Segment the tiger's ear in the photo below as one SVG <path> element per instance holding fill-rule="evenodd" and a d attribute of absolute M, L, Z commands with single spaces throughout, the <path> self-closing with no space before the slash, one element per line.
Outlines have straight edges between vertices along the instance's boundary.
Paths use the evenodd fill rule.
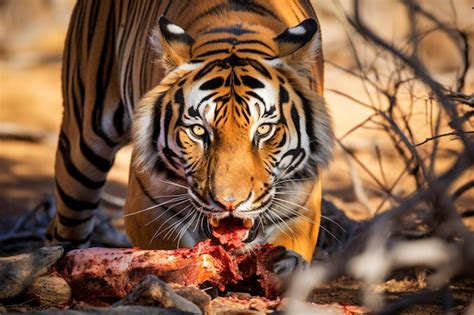
<path fill-rule="evenodd" d="M 279 57 L 285 59 L 290 64 L 296 63 L 298 64 L 305 60 L 309 57 L 313 57 L 321 47 L 321 39 L 318 22 L 314 18 L 310 18 L 293 27 L 288 28 L 279 35 L 274 38 L 274 40 L 277 44 L 279 48 Z"/>
<path fill-rule="evenodd" d="M 170 22 L 165 16 L 161 16 L 159 19 L 158 27 L 153 30 L 151 36 L 151 43 L 156 50 L 161 53 L 166 68 L 169 71 L 182 64 L 188 62 L 191 58 L 191 47 L 195 40 L 191 36 L 187 34 L 183 28 Z"/>

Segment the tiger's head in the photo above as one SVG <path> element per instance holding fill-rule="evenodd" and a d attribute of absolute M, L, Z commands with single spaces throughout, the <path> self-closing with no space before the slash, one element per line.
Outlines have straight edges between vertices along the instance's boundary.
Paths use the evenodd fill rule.
<path fill-rule="evenodd" d="M 314 77 L 318 71 L 315 64 L 316 55 L 320 53 L 320 37 L 317 21 L 309 19 L 276 35 L 270 30 L 261 26 L 240 24 L 226 27 L 210 27 L 194 39 L 180 27 L 161 17 L 158 28 L 152 33 L 152 40 L 159 49 L 167 72 L 160 84 L 145 95 L 138 106 L 133 128 L 135 151 L 133 165 L 137 170 L 147 172 L 151 177 L 168 176 L 185 184 L 193 204 L 193 210 L 206 214 L 211 226 L 217 227 L 222 219 L 232 217 L 249 229 L 248 242 L 257 235 L 257 217 L 263 225 L 278 222 L 271 217 L 272 203 L 283 197 L 288 203 L 303 204 L 308 193 L 289 193 L 288 186 L 295 185 L 303 192 L 310 186 L 319 166 L 325 166 L 330 158 L 333 139 L 330 118 L 322 96 L 322 77 Z M 278 217 L 283 220 L 285 208 L 281 206 Z M 288 208 L 288 218 L 294 209 Z M 307 180 L 291 181 L 296 178 Z"/>

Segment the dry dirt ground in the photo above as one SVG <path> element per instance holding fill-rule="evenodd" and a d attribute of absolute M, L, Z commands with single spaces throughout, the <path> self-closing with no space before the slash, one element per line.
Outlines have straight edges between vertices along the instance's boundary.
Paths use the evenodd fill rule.
<path fill-rule="evenodd" d="M 53 167 L 58 130 L 61 118 L 60 59 L 63 38 L 71 6 L 65 5 L 55 14 L 54 27 L 50 27 L 50 15 L 40 16 L 22 28 L 2 30 L 0 53 L 0 127 L 10 124 L 44 135 L 44 140 L 40 142 L 21 141 L 9 139 L 0 139 L 0 229 L 4 231 L 42 200 L 45 194 L 53 194 Z M 352 218 L 363 219 L 370 217 L 372 211 L 378 208 L 383 197 L 365 173 L 352 162 L 340 150 L 336 150 L 334 161 L 324 175 L 324 192 L 326 197 L 332 200 Z M 360 81 L 327 63 L 326 68 L 326 96 L 334 118 L 336 134 L 339 138 L 368 116 L 368 111 L 332 91 L 339 90 L 359 99 L 367 100 L 367 95 Z M 380 148 L 385 179 L 393 183 L 404 166 L 388 140 L 369 128 L 352 134 L 343 142 L 355 152 L 358 158 L 376 174 L 380 173 L 375 147 Z M 332 6 L 321 1 L 317 6 L 323 30 L 323 42 L 326 59 L 344 67 L 353 67 L 350 52 L 346 45 L 345 28 L 340 24 Z M 317 291 L 318 299 L 321 303 L 333 302 L 360 303 L 357 288 L 361 285 L 349 279 L 341 279 Z M 116 196 L 125 196 L 131 147 L 127 146 L 118 154 L 105 191 Z M 447 44 L 425 49 L 424 53 L 430 55 L 431 66 L 437 70 L 436 74 L 447 82 L 454 73 L 453 67 L 452 48 Z M 391 1 L 382 5 L 378 2 L 372 2 L 373 6 L 366 10 L 374 19 L 371 24 L 384 23 L 389 26 L 384 32 L 389 33 L 404 26 L 397 25 L 395 17 L 402 9 Z M 457 311 L 461 312 L 474 294 L 472 279 L 460 279 L 452 285 Z M 401 279 L 384 284 L 389 299 L 418 290 L 420 286 L 416 279 L 406 280 Z M 459 149 L 457 142 L 448 138 L 441 141 L 446 148 L 437 165 L 440 170 L 446 168 Z M 354 193 L 354 176 L 355 172 L 363 183 L 367 202 L 362 202 Z M 460 2 L 459 22 L 472 27 L 472 11 L 469 16 L 470 8 L 463 10 L 463 6 L 470 2 Z M 417 126 L 417 138 L 421 141 L 430 135 L 424 117 L 420 116 Z M 418 314 L 439 313 L 439 307 L 431 305 L 427 307 L 417 306 L 409 311 Z M 467 209 L 474 204 L 474 197 L 472 193 L 464 196 L 458 203 L 460 209 Z M 399 193 L 409 192 L 414 183 L 406 177 L 397 188 Z M 474 91 L 473 69 L 469 69 L 467 91 Z M 120 226 L 121 211 L 114 211 L 114 220 Z M 388 209 L 392 205 L 387 202 L 380 210 Z M 465 176 L 472 179 L 474 175 L 472 171 Z M 472 226 L 473 222 L 466 219 L 465 223 Z M 9 42 L 14 37 L 21 40 Z M 341 2 L 347 8 L 346 0 Z"/>

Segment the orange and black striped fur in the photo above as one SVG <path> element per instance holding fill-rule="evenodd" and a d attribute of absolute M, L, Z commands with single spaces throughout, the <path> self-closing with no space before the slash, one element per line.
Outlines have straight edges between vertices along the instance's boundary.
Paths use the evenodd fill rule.
<path fill-rule="evenodd" d="M 321 189 L 320 170 L 330 159 L 333 137 L 329 115 L 323 97 L 323 67 L 320 28 L 309 1 L 302 0 L 124 1 L 101 0 L 97 1 L 79 1 L 74 11 L 66 43 L 63 72 L 64 113 L 56 161 L 57 215 L 50 229 L 50 237 L 57 241 L 68 241 L 78 245 L 87 244 L 92 232 L 94 217 L 106 177 L 117 151 L 131 135 L 134 146 L 127 199 L 125 208 L 126 228 L 133 245 L 144 248 L 166 248 L 187 247 L 210 236 L 208 230 L 232 217 L 250 227 L 246 247 L 265 242 L 281 244 L 310 261 L 316 244 L 320 222 Z"/>

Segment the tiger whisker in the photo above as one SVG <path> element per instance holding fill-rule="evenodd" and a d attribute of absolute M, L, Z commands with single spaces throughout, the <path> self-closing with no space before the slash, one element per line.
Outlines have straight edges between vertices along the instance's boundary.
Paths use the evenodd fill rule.
<path fill-rule="evenodd" d="M 152 196 L 152 198 L 160 198 L 175 197 L 184 196 L 188 195 L 187 191 L 186 193 L 180 194 L 176 194 L 164 195 Z"/>
<path fill-rule="evenodd" d="M 169 239 L 169 238 L 174 231 L 176 231 L 176 228 L 184 222 L 193 214 L 192 212 L 188 212 L 184 217 L 173 223 L 161 231 L 160 232 L 158 235 L 158 236 L 165 232 L 167 233 L 163 235 L 164 240 L 165 239 Z"/>
<path fill-rule="evenodd" d="M 280 227 L 278 223 L 273 220 L 273 219 L 268 213 L 264 212 L 263 215 L 265 217 L 270 220 L 273 224 L 275 226 L 284 234 L 288 237 L 290 238 L 294 238 L 290 235 Z"/>
<path fill-rule="evenodd" d="M 321 230 L 322 229 L 337 241 L 339 245 L 342 245 L 342 242 L 336 235 L 329 231 L 329 229 L 328 229 L 322 225 L 320 225 Z M 303 233 L 305 233 L 306 237 L 308 237 L 309 238 L 304 229 L 299 222 L 295 221 L 297 222 L 295 222 Z"/>
<path fill-rule="evenodd" d="M 302 206 L 297 204 L 280 198 L 275 197 L 272 199 L 279 201 L 287 203 L 292 205 L 306 210 L 311 212 L 311 210 L 306 207 Z M 328 217 L 321 214 L 321 218 L 322 217 L 333 223 L 337 226 L 342 230 L 345 232 L 347 231 L 338 223 L 332 219 Z"/>
<path fill-rule="evenodd" d="M 275 195 L 279 195 L 283 194 L 292 193 L 297 192 L 295 193 L 309 194 L 307 195 L 311 194 L 311 192 L 307 192 L 296 190 L 283 190 L 285 191 L 281 191 L 275 192 Z"/>
<path fill-rule="evenodd" d="M 255 255 L 255 248 L 252 246 L 245 246 L 244 249 L 245 253 L 248 254 L 256 256 Z"/>
<path fill-rule="evenodd" d="M 184 197 L 184 196 L 182 197 L 177 197 L 163 202 L 149 207 L 144 209 L 133 212 L 132 213 L 124 214 L 123 217 L 128 217 L 130 216 L 139 214 L 153 209 L 163 205 L 171 203 L 177 201 L 186 200 L 184 199 L 189 199 L 189 197 Z"/>
<path fill-rule="evenodd" d="M 291 182 L 306 181 L 312 179 L 317 178 L 317 176 L 313 176 L 311 177 L 302 178 L 292 179 L 276 180 L 274 182 L 274 186 L 277 186 L 275 185 L 283 183 L 287 182 Z"/>
<path fill-rule="evenodd" d="M 202 222 L 201 217 L 202 219 L 202 213 L 199 211 L 196 212 L 199 214 L 197 219 L 197 223 L 198 223 Z M 193 229 L 193 232 L 196 232 L 197 226 L 198 228 L 198 224 L 196 224 Z M 202 226 L 200 223 L 199 225 Z"/>
<path fill-rule="evenodd" d="M 302 227 L 300 222 L 296 221 L 294 222 L 303 233 L 308 240 L 309 238 L 309 236 L 305 230 L 304 227 Z M 278 211 L 277 209 L 272 209 L 272 210 L 277 212 L 278 214 L 288 217 L 286 214 L 286 213 Z M 274 214 L 277 215 L 279 217 L 280 217 L 281 221 L 289 228 L 288 224 L 284 220 L 284 219 L 279 216 L 280 215 Z M 296 219 L 294 218 L 290 218 L 290 221 Z"/>
<path fill-rule="evenodd" d="M 307 222 L 312 224 L 316 224 L 317 222 L 309 218 L 303 214 L 300 213 L 290 208 L 285 206 L 285 205 L 275 202 L 274 201 L 274 205 L 277 205 L 284 210 L 285 210 L 296 216 L 296 218 L 302 218 Z"/>
<path fill-rule="evenodd" d="M 278 213 L 278 211 L 275 211 L 273 208 L 270 212 L 274 217 L 274 219 L 286 226 L 286 227 L 289 231 L 291 234 L 291 238 L 296 238 L 296 234 L 295 232 L 288 224 Z"/>
<path fill-rule="evenodd" d="M 154 234 L 151 239 L 149 243 L 151 246 L 151 244 L 155 238 L 159 236 L 160 233 L 161 235 L 160 229 L 168 222 L 181 213 L 190 207 L 192 206 L 190 205 L 188 205 L 175 214 L 169 218 L 159 226 Z"/>
<path fill-rule="evenodd" d="M 326 228 L 322 225 L 320 225 L 321 230 L 322 229 L 331 236 L 337 241 L 339 245 L 342 245 L 342 241 L 336 236 Z"/>
<path fill-rule="evenodd" d="M 201 220 L 200 227 L 201 231 L 203 231 L 204 230 L 203 225 L 203 224 L 205 220 L 205 216 L 203 215 Z M 201 211 L 198 212 L 203 213 Z"/>
<path fill-rule="evenodd" d="M 176 183 L 175 182 L 166 180 L 158 179 L 160 181 L 164 183 L 170 184 L 178 187 L 183 188 L 187 190 L 189 188 L 185 186 L 180 184 Z"/>
<path fill-rule="evenodd" d="M 290 170 L 289 166 L 288 168 L 284 169 L 279 175 L 280 176 L 278 176 L 274 179 L 274 183 L 276 183 L 286 175 L 287 175 Z"/>
<path fill-rule="evenodd" d="M 174 208 L 179 205 L 180 205 L 189 201 L 189 198 L 188 200 L 184 200 L 179 202 L 175 204 L 170 207 L 166 208 L 162 213 L 146 224 L 145 225 L 145 226 L 149 226 L 151 224 L 156 221 L 165 214 L 166 214 L 166 212 Z"/>
<path fill-rule="evenodd" d="M 157 237 L 163 233 L 169 231 L 170 227 L 172 232 L 175 227 L 174 226 L 174 224 L 172 224 L 162 229 L 162 227 L 166 225 L 166 223 L 180 213 L 186 210 L 190 206 L 186 206 L 186 207 L 182 209 L 177 213 L 169 218 L 158 227 L 155 232 L 150 242 L 150 243 Z M 165 234 L 163 238 L 166 239 L 166 235 Z"/>
<path fill-rule="evenodd" d="M 183 225 L 175 238 L 175 241 L 178 237 L 177 244 L 178 249 L 182 238 L 186 232 L 189 228 L 196 218 L 197 214 L 197 212 L 195 212 L 187 224 Z"/>
<path fill-rule="evenodd" d="M 290 167 L 292 166 L 290 165 L 291 166 L 287 166 L 287 168 L 283 169 L 283 171 L 275 178 L 274 183 L 276 183 L 290 172 L 295 169 Z"/>
<path fill-rule="evenodd" d="M 200 213 L 196 211 L 190 221 L 183 230 L 184 232 L 182 234 L 180 239 L 178 239 L 178 246 L 180 242 L 180 240 L 185 233 L 189 230 L 190 226 L 194 224 L 195 227 L 198 225 L 193 223 L 196 221 L 198 221 L 199 215 Z"/>

